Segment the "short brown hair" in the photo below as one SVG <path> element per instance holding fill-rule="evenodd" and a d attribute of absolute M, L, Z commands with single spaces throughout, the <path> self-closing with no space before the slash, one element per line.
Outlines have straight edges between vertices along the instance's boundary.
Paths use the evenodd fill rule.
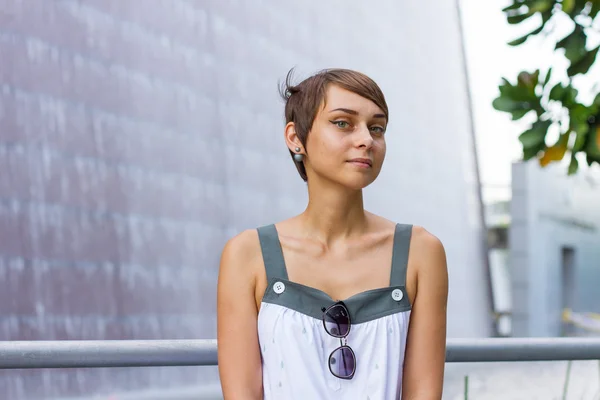
<path fill-rule="evenodd" d="M 383 93 L 378 85 L 369 77 L 359 72 L 346 69 L 328 69 L 322 70 L 296 85 L 291 82 L 294 69 L 293 68 L 288 72 L 284 84 L 280 86 L 280 93 L 285 102 L 285 123 L 294 122 L 297 135 L 305 149 L 308 136 L 320 106 L 325 99 L 326 91 L 329 84 L 334 84 L 372 101 L 384 112 L 386 119 L 388 119 L 388 107 Z M 306 168 L 302 162 L 294 162 L 302 179 L 307 182 Z M 290 154 L 293 158 L 293 153 L 290 149 Z"/>

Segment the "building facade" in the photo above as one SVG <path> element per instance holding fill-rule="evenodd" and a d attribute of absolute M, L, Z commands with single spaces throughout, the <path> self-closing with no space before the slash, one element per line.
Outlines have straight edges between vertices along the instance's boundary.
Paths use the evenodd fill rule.
<path fill-rule="evenodd" d="M 454 2 L 441 1 L 376 3 L 332 1 L 312 4 L 271 1 L 225 2 L 147 0 L 142 7 L 139 2 L 115 0 L 58 1 L 0 0 L 0 303 L 0 340 L 215 338 L 216 333 L 215 292 L 220 252 L 226 240 L 240 231 L 288 217 L 303 210 L 307 196 L 305 186 L 298 176 L 283 141 L 283 108 L 276 85 L 296 65 L 298 78 L 327 67 L 353 68 L 371 75 L 384 90 L 390 107 L 387 157 L 380 179 L 366 190 L 366 207 L 393 220 L 425 226 L 445 243 L 450 271 L 448 334 L 457 338 L 490 335 L 482 222 L 458 14 Z M 8 371 L 0 376 L 0 397 L 17 400 L 211 383 L 216 379 L 216 368 L 156 368 L 107 370 Z"/>
<path fill-rule="evenodd" d="M 563 311 L 568 310 L 578 313 L 600 313 L 600 296 L 597 291 L 600 279 L 600 175 L 597 168 L 583 171 L 569 178 L 563 166 L 553 166 L 542 169 L 535 163 L 518 163 L 513 165 L 512 180 L 511 223 L 509 231 L 510 267 L 512 298 L 512 336 L 565 336 L 577 334 L 572 325 L 564 322 Z"/>

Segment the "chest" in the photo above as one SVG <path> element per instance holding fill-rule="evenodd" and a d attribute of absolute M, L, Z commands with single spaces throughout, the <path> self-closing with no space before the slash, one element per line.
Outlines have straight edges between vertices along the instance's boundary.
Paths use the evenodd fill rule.
<path fill-rule="evenodd" d="M 392 260 L 392 240 L 386 238 L 381 240 L 356 244 L 339 249 L 327 250 L 308 243 L 283 243 L 282 246 L 289 280 L 304 285 L 318 289 L 326 293 L 332 298 L 336 300 L 346 299 L 360 292 L 389 286 Z"/>

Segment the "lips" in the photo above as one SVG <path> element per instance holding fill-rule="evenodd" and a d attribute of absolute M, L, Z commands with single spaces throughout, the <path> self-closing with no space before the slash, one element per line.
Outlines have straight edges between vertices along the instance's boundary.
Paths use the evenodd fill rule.
<path fill-rule="evenodd" d="M 356 158 L 348 161 L 349 162 L 358 166 L 369 167 L 373 166 L 372 165 L 372 161 L 370 159 L 364 158 Z"/>

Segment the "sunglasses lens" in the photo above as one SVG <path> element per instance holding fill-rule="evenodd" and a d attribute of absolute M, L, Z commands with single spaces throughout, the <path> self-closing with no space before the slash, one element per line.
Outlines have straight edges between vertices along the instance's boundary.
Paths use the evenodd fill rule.
<path fill-rule="evenodd" d="M 333 306 L 326 311 L 324 315 L 325 328 L 328 333 L 332 336 L 337 337 L 344 337 L 348 334 L 350 327 L 350 321 L 347 309 L 343 305 L 339 304 Z"/>
<path fill-rule="evenodd" d="M 351 349 L 346 346 L 344 346 L 337 349 L 330 355 L 329 362 L 329 366 L 331 373 L 337 377 L 345 379 L 353 377 L 355 369 L 355 362 L 356 364 L 355 356 Z"/>

